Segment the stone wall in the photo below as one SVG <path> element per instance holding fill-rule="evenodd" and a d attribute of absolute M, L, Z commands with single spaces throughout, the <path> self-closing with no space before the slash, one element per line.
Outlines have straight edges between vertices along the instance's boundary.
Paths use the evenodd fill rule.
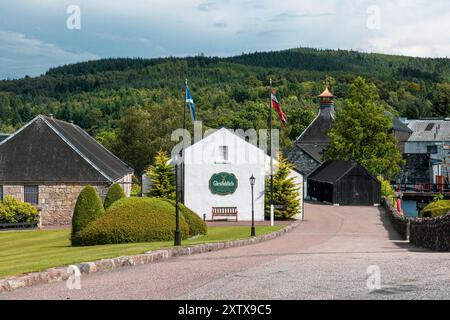
<path fill-rule="evenodd" d="M 299 147 L 295 146 L 288 156 L 288 161 L 293 164 L 296 169 L 301 172 L 305 174 L 305 179 L 306 181 L 306 176 L 316 169 L 320 164 L 320 163 L 315 160 L 301 149 Z"/>
<path fill-rule="evenodd" d="M 411 221 L 410 240 L 411 244 L 416 246 L 425 248 L 437 251 L 450 251 L 450 213 L 445 216 L 434 219 L 420 219 Z"/>
<path fill-rule="evenodd" d="M 6 196 L 8 195 L 13 197 L 20 201 L 24 201 L 24 186 L 22 185 L 4 185 L 3 188 L 3 195 Z"/>
<path fill-rule="evenodd" d="M 122 188 L 123 189 L 126 196 L 130 198 L 132 185 L 133 174 L 128 174 L 118 181 L 117 182 Z"/>
<path fill-rule="evenodd" d="M 394 228 L 400 235 L 404 240 L 407 240 L 408 236 L 408 223 L 409 223 L 408 219 L 398 213 L 397 209 L 393 207 L 390 201 L 390 199 L 386 198 L 384 198 L 387 211 L 387 214 Z"/>
<path fill-rule="evenodd" d="M 41 210 L 42 223 L 44 226 L 65 225 L 70 225 L 74 208 L 79 194 L 86 185 L 56 184 L 45 184 L 39 186 L 39 207 Z M 105 197 L 109 186 L 107 185 L 92 185 L 97 191 L 102 199 Z"/>
<path fill-rule="evenodd" d="M 38 206 L 41 211 L 41 224 L 44 226 L 53 226 L 70 225 L 74 208 L 79 194 L 86 185 L 76 184 L 56 184 L 46 183 L 39 185 L 39 204 Z M 4 185 L 4 196 L 8 195 L 12 196 L 21 201 L 24 201 L 24 189 L 23 185 Z M 103 185 L 93 185 L 96 189 L 103 200 L 109 187 L 109 186 L 105 184 Z"/>

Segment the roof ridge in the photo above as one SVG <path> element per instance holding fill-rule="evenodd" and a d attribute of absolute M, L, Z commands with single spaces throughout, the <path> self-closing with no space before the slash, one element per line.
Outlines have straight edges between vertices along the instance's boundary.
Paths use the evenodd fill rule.
<path fill-rule="evenodd" d="M 94 138 L 90 135 L 88 134 L 80 127 L 78 125 L 72 124 L 76 129 L 85 135 L 91 140 L 96 143 L 105 151 L 119 161 L 125 166 L 130 169 L 132 169 L 132 168 L 118 157 L 112 152 L 105 147 L 105 146 L 100 143 Z M 105 165 L 109 166 L 106 164 L 105 164 Z"/>
<path fill-rule="evenodd" d="M 54 131 L 63 141 L 65 143 L 76 153 L 92 167 L 109 181 L 114 183 L 114 179 L 113 179 L 104 172 L 84 155 L 81 151 L 72 144 L 67 138 L 48 121 L 47 117 L 40 115 L 39 116 L 35 118 L 36 121 L 38 117 L 39 118 L 42 119 L 46 125 Z M 53 118 L 50 119 L 54 120 Z"/>

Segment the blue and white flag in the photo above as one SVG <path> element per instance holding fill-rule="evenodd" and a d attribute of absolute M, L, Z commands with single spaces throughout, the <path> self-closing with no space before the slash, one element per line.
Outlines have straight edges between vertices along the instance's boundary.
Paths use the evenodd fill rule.
<path fill-rule="evenodd" d="M 190 91 L 189 87 L 186 84 L 186 104 L 189 105 L 190 108 L 192 121 L 195 121 L 196 119 L 196 111 L 195 104 Z"/>

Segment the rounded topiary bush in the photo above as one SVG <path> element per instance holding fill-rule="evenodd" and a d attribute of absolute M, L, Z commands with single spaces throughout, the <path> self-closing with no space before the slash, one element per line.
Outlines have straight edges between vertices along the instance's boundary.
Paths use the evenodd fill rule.
<path fill-rule="evenodd" d="M 105 198 L 104 203 L 104 208 L 107 209 L 115 202 L 121 199 L 126 197 L 126 196 L 122 188 L 119 184 L 113 184 L 109 189 Z"/>
<path fill-rule="evenodd" d="M 101 200 L 96 190 L 91 186 L 86 186 L 81 192 L 78 197 L 75 207 L 72 219 L 72 231 L 71 235 L 72 245 L 78 245 L 76 235 L 91 223 L 100 217 L 104 215 L 105 211 Z"/>
<path fill-rule="evenodd" d="M 180 214 L 182 215 L 189 226 L 189 235 L 190 237 L 198 235 L 206 235 L 207 233 L 207 226 L 205 222 L 194 212 L 187 207 L 180 203 L 179 204 Z M 176 203 L 175 201 L 166 199 L 166 201 L 170 202 L 174 207 Z"/>
<path fill-rule="evenodd" d="M 78 244 L 84 246 L 104 244 L 136 243 L 141 242 L 168 241 L 174 239 L 175 223 L 175 211 L 173 205 L 166 201 L 161 199 L 151 198 L 124 198 L 114 203 L 107 211 L 105 215 L 90 224 L 76 235 Z M 180 221 L 181 234 L 184 239 L 189 236 L 189 227 L 182 215 Z"/>

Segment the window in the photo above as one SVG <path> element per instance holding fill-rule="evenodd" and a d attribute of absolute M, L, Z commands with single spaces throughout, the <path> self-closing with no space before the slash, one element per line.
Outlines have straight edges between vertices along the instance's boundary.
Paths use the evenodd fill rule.
<path fill-rule="evenodd" d="M 3 187 L 4 186 L 0 185 L 0 201 L 3 201 L 4 196 Z"/>
<path fill-rule="evenodd" d="M 426 128 L 425 131 L 432 131 L 433 127 L 434 129 L 435 123 L 429 123 Z"/>
<path fill-rule="evenodd" d="M 219 146 L 219 148 L 220 160 L 227 161 L 228 161 L 228 146 Z"/>
<path fill-rule="evenodd" d="M 427 146 L 427 153 L 432 154 L 437 154 L 438 152 L 437 146 L 435 145 L 431 145 Z"/>
<path fill-rule="evenodd" d="M 40 204 L 38 200 L 39 198 L 38 186 L 24 186 L 24 201 L 31 204 L 36 205 Z"/>

